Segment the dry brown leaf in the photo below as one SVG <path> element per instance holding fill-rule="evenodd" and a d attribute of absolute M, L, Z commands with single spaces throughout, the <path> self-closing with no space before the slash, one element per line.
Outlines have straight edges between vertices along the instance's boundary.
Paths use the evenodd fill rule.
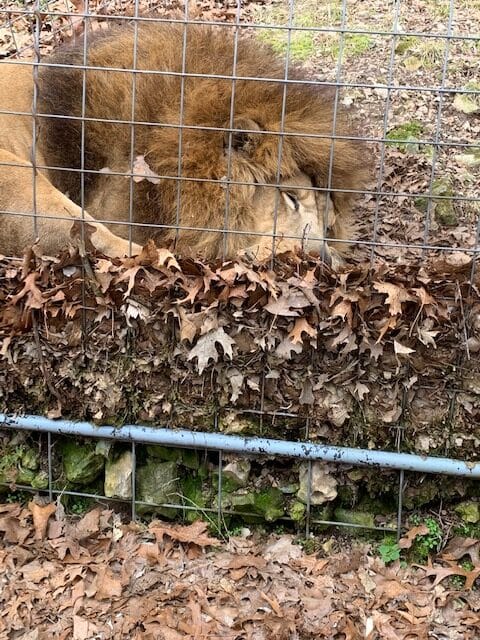
<path fill-rule="evenodd" d="M 199 338 L 196 345 L 190 351 L 187 358 L 188 361 L 197 358 L 198 371 L 201 375 L 210 361 L 217 362 L 220 354 L 215 345 L 220 344 L 225 355 L 232 359 L 233 355 L 232 348 L 235 342 L 224 330 L 221 326 L 217 329 L 209 332 Z"/>
<path fill-rule="evenodd" d="M 403 549 L 407 549 L 411 547 L 416 538 L 416 537 L 426 535 L 430 532 L 427 526 L 423 524 L 411 528 L 398 542 L 399 547 Z"/>
<path fill-rule="evenodd" d="M 9 516 L 2 516 L 0 519 L 0 532 L 4 532 L 4 540 L 9 543 L 16 544 L 23 544 L 30 534 L 31 532 L 29 528 L 22 526 L 17 518 Z"/>
<path fill-rule="evenodd" d="M 445 578 L 453 576 L 461 576 L 465 577 L 465 583 L 463 588 L 467 590 L 472 588 L 475 582 L 480 576 L 480 566 L 470 570 L 465 569 L 455 564 L 455 565 L 448 567 L 430 567 L 425 569 L 425 577 L 436 576 L 432 586 L 435 586 L 444 580 Z"/>
<path fill-rule="evenodd" d="M 73 621 L 73 633 L 72 640 L 88 640 L 92 638 L 97 637 L 98 631 L 98 627 L 94 623 L 87 619 L 74 614 Z"/>
<path fill-rule="evenodd" d="M 51 515 L 55 513 L 56 509 L 55 503 L 52 503 L 44 505 L 40 505 L 33 501 L 28 503 L 28 507 L 32 514 L 36 540 L 45 540 L 48 525 L 48 521 Z"/>
<path fill-rule="evenodd" d="M 76 524 L 69 528 L 69 536 L 75 540 L 82 540 L 98 532 L 100 523 L 101 509 L 99 508 L 95 508 L 84 515 Z"/>
<path fill-rule="evenodd" d="M 219 540 L 204 534 L 208 527 L 207 523 L 201 521 L 197 521 L 188 526 L 161 524 L 156 520 L 149 525 L 149 529 L 155 536 L 158 542 L 161 542 L 165 536 L 180 542 L 189 543 L 199 546 L 215 546 L 219 544 Z"/>
<path fill-rule="evenodd" d="M 267 563 L 264 558 L 259 556 L 255 556 L 251 554 L 247 554 L 243 555 L 238 555 L 233 557 L 229 563 L 228 566 L 229 569 L 235 569 L 247 567 L 253 567 L 261 569 L 266 567 Z"/>
<path fill-rule="evenodd" d="M 304 318 L 297 318 L 294 325 L 292 331 L 287 335 L 293 344 L 303 344 L 302 333 L 305 333 L 311 337 L 316 338 L 317 334 L 317 330 L 309 324 L 309 322 Z"/>
<path fill-rule="evenodd" d="M 404 287 L 392 283 L 384 282 L 374 282 L 373 285 L 374 289 L 381 293 L 386 294 L 386 303 L 389 307 L 389 313 L 393 316 L 400 315 L 402 312 L 402 303 L 405 302 L 415 300 L 412 297 Z"/>
<path fill-rule="evenodd" d="M 453 537 L 444 550 L 441 558 L 458 560 L 465 556 L 469 556 L 474 565 L 480 566 L 480 540 L 476 538 Z"/>

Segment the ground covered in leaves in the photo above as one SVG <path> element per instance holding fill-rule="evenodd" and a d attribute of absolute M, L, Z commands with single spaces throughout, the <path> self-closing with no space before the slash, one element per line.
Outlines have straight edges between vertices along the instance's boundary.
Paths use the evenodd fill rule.
<path fill-rule="evenodd" d="M 245 529 L 242 534 L 222 541 L 208 534 L 205 523 L 196 522 L 187 527 L 154 521 L 148 525 L 124 524 L 114 512 L 97 508 L 80 518 L 65 517 L 61 504 L 39 504 L 31 501 L 26 508 L 16 503 L 0 505 L 0 638 L 7 640 L 44 640 L 51 638 L 81 640 L 92 638 L 164 640 L 224 638 L 228 640 L 302 640 L 321 638 L 331 640 L 476 640 L 480 634 L 480 600 L 477 581 L 480 575 L 480 541 L 454 537 L 438 556 L 425 566 L 408 566 L 396 561 L 385 567 L 370 544 L 326 540 L 315 554 L 308 555 L 291 535 L 273 535 L 262 539 Z M 419 531 L 410 530 L 399 544 L 406 550 Z"/>

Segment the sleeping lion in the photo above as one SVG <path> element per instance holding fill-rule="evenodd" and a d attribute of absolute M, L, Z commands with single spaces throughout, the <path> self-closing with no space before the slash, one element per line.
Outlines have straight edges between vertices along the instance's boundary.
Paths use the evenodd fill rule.
<path fill-rule="evenodd" d="M 342 242 L 325 243 L 325 239 L 345 240 L 349 233 L 349 219 L 356 190 L 363 189 L 367 178 L 364 149 L 356 142 L 342 138 L 331 142 L 334 122 L 334 93 L 329 87 L 305 83 L 306 75 L 299 69 L 289 70 L 289 83 L 284 83 L 284 61 L 253 39 L 239 36 L 236 65 L 233 31 L 227 27 L 141 23 L 138 28 L 138 47 L 134 48 L 134 28 L 129 26 L 113 27 L 90 38 L 86 62 L 91 69 L 83 72 L 84 54 L 81 47 L 65 46 L 47 61 L 54 66 L 40 66 L 37 87 L 35 181 L 32 154 L 34 81 L 31 64 L 0 63 L 0 253 L 19 256 L 27 245 L 37 242 L 43 254 L 54 254 L 71 241 L 72 220 L 83 218 L 92 225 L 90 239 L 96 249 L 111 257 L 137 253 L 148 239 L 173 246 L 182 255 L 202 255 L 207 258 L 228 257 L 247 251 L 262 256 L 274 247 L 279 251 L 300 246 L 332 260 Z M 338 111 L 334 135 L 348 136 L 344 115 Z M 182 49 L 185 27 L 186 31 L 186 58 L 182 69 Z M 134 60 L 138 71 L 133 79 Z"/>

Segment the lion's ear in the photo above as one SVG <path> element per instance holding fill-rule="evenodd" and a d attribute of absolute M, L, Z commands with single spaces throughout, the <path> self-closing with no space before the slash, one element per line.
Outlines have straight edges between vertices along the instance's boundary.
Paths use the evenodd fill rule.
<path fill-rule="evenodd" d="M 234 151 L 248 153 L 252 151 L 259 138 L 254 132 L 262 130 L 258 123 L 246 117 L 238 117 L 233 122 L 231 138 L 231 147 Z M 225 131 L 224 138 L 224 149 L 228 151 L 230 144 L 230 135 L 228 131 Z M 224 128 L 229 128 L 229 123 L 227 123 Z"/>

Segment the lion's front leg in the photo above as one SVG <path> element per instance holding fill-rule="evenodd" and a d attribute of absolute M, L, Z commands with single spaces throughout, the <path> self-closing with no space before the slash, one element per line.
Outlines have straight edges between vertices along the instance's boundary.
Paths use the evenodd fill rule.
<path fill-rule="evenodd" d="M 10 255 L 20 255 L 26 246 L 36 242 L 44 254 L 54 254 L 71 242 L 72 221 L 84 220 L 96 228 L 90 236 L 90 240 L 96 249 L 111 257 L 117 257 L 140 253 L 141 247 L 115 235 L 103 224 L 95 221 L 92 217 L 78 206 L 53 186 L 45 176 L 37 174 L 35 181 L 35 190 L 36 216 L 34 216 L 34 187 L 32 166 L 27 162 L 7 151 L 0 149 L 0 252 Z"/>

